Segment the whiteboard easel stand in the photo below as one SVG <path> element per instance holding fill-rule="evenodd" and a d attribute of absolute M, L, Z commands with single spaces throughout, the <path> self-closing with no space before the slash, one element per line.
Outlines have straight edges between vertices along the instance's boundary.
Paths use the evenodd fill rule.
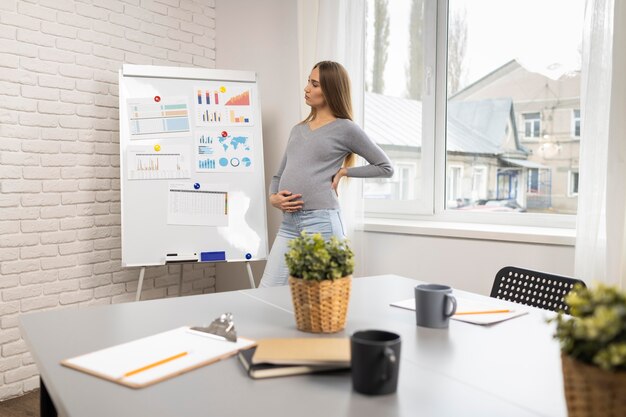
<path fill-rule="evenodd" d="M 257 288 L 256 287 L 254 279 L 252 272 L 251 266 L 249 261 L 247 261 L 245 262 L 249 280 L 250 283 L 250 287 L 253 289 Z"/>
<path fill-rule="evenodd" d="M 136 301 L 140 301 L 140 299 L 146 267 L 141 267 L 140 272 L 135 300 Z M 251 267 L 250 262 L 246 261 L 245 263 L 250 284 L 250 287 L 254 290 L 256 287 Z M 180 272 L 179 285 L 179 296 L 183 295 L 182 294 L 183 276 L 183 265 L 181 264 Z"/>
<path fill-rule="evenodd" d="M 138 284 L 135 301 L 140 301 L 141 294 L 143 282 L 145 274 L 146 267 L 141 267 Z M 183 277 L 183 266 L 181 262 L 181 265 L 179 279 L 179 290 L 178 295 L 180 296 L 182 295 Z"/>
<path fill-rule="evenodd" d="M 146 267 L 141 267 L 138 284 L 135 301 L 139 301 L 140 299 L 143 282 L 145 273 Z"/>

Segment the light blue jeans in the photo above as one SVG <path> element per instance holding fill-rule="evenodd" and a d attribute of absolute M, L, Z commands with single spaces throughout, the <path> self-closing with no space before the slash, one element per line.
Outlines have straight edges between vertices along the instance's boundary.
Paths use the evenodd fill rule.
<path fill-rule="evenodd" d="M 288 243 L 291 239 L 298 237 L 302 231 L 309 233 L 320 233 L 324 239 L 330 239 L 333 235 L 340 239 L 344 239 L 345 237 L 340 211 L 336 209 L 322 209 L 318 210 L 303 210 L 291 213 L 284 212 L 282 222 L 267 260 L 266 266 L 259 287 L 269 287 L 287 285 L 289 273 L 285 261 L 285 253 L 289 250 Z"/>

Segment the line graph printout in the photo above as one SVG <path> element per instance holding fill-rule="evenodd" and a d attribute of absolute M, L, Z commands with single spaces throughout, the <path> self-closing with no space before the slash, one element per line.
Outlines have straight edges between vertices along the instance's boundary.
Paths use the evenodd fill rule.
<path fill-rule="evenodd" d="M 168 189 L 168 216 L 167 220 L 168 224 L 189 225 L 220 226 L 228 226 L 228 193 L 226 185 L 186 182 L 170 182 Z"/>
<path fill-rule="evenodd" d="M 186 146 L 173 146 L 162 146 L 159 151 L 155 151 L 153 147 L 147 146 L 135 146 L 127 148 L 127 171 L 129 180 L 148 180 L 190 178 L 190 149 Z"/>
<path fill-rule="evenodd" d="M 195 153 L 196 163 L 195 170 L 198 172 L 252 172 L 255 164 L 253 149 L 253 139 L 250 133 L 242 132 L 243 128 L 238 130 L 218 131 L 204 131 L 196 130 L 196 136 Z"/>
<path fill-rule="evenodd" d="M 187 100 L 184 98 L 177 98 L 161 99 L 158 95 L 153 98 L 137 98 L 128 100 L 129 131 L 131 140 L 160 137 L 176 135 L 190 131 L 189 114 Z"/>

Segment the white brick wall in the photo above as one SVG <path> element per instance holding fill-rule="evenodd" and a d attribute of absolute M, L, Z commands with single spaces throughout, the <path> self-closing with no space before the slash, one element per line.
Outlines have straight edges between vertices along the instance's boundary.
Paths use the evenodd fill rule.
<path fill-rule="evenodd" d="M 20 335 L 17 320 L 20 314 L 40 310 L 132 301 L 137 287 L 138 269 L 121 269 L 118 104 L 118 71 L 122 63 L 214 68 L 215 64 L 215 6 L 212 0 L 0 0 L 0 401 L 38 388 L 37 370 Z M 149 268 L 144 281 L 143 300 L 178 295 L 178 279 L 181 265 Z M 215 292 L 215 266 L 184 265 L 183 295 Z"/>

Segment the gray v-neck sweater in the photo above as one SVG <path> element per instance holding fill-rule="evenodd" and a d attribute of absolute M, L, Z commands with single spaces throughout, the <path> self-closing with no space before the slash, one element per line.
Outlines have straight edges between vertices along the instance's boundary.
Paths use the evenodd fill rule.
<path fill-rule="evenodd" d="M 303 210 L 328 209 L 338 209 L 339 205 L 336 193 L 331 186 L 333 177 L 341 167 L 345 157 L 350 153 L 356 153 L 367 161 L 369 165 L 348 168 L 348 177 L 392 177 L 393 168 L 389 159 L 380 147 L 372 141 L 360 127 L 349 119 L 337 119 L 312 131 L 307 124 L 297 124 L 292 130 L 282 162 L 270 185 L 270 195 L 286 189 L 293 194 L 302 194 Z"/>

